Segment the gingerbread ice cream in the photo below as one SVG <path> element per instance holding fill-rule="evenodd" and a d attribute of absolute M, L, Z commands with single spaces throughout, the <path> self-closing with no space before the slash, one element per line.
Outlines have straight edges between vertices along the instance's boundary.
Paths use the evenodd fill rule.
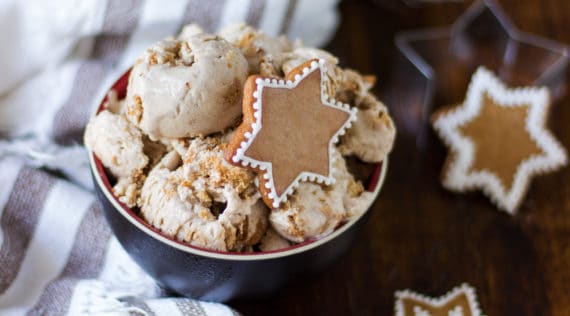
<path fill-rule="evenodd" d="M 394 141 L 395 129 L 385 106 L 372 95 L 373 78 L 339 66 L 338 59 L 330 53 L 279 37 L 272 37 L 247 25 L 239 24 L 222 30 L 219 36 L 206 34 L 196 25 L 186 26 L 178 37 L 166 39 L 148 48 L 136 62 L 131 72 L 125 100 L 109 103 L 106 108 L 93 118 L 86 129 L 85 143 L 96 155 L 114 178 L 114 194 L 119 200 L 138 212 L 139 216 L 166 235 L 192 245 L 219 251 L 272 251 L 326 235 L 367 210 L 375 198 L 347 168 L 346 157 L 353 156 L 366 163 L 378 163 L 386 159 Z"/>
<path fill-rule="evenodd" d="M 242 87 L 247 76 L 247 62 L 240 50 L 219 37 L 202 34 L 196 34 L 184 40 L 170 38 L 162 41 L 149 48 L 135 64 L 130 77 L 127 92 L 127 118 L 152 139 L 202 136 L 225 130 L 235 124 L 241 114 Z"/>

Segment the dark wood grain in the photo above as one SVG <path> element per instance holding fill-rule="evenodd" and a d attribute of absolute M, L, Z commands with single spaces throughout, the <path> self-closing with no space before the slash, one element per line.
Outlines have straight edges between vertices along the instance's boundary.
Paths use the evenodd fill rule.
<path fill-rule="evenodd" d="M 439 173 L 445 157 L 445 150 L 432 132 L 426 133 L 423 145 L 418 146 L 417 129 L 400 114 L 395 121 L 401 131 L 392 154 L 386 183 L 374 207 L 373 214 L 351 251 L 326 272 L 311 279 L 297 281 L 266 300 L 231 302 L 232 306 L 245 315 L 393 315 L 395 290 L 408 288 L 437 297 L 465 281 L 476 287 L 481 307 L 486 315 L 570 315 L 570 168 L 535 179 L 519 212 L 514 217 L 499 211 L 479 193 L 459 195 L 445 191 L 439 184 Z M 346 1 L 341 4 L 342 21 L 335 38 L 328 48 L 340 57 L 342 63 L 365 73 L 375 74 L 379 79 L 376 92 L 390 107 L 392 112 L 403 112 L 397 107 L 399 95 L 393 91 L 391 78 L 399 71 L 398 53 L 393 44 L 394 34 L 400 30 L 449 25 L 466 9 L 471 2 L 441 4 L 410 8 L 395 0 Z M 570 0 L 499 0 L 518 29 L 570 44 Z M 566 95 L 554 105 L 551 120 L 552 130 L 566 148 L 570 148 L 570 98 Z"/>

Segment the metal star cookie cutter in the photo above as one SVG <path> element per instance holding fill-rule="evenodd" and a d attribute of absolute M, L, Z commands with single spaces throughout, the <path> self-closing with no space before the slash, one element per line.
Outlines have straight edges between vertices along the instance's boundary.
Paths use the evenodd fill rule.
<path fill-rule="evenodd" d="M 416 83 L 416 87 L 399 101 L 401 105 L 394 115 L 400 117 L 404 131 L 415 133 L 417 137 L 417 146 L 424 147 L 429 117 L 434 110 L 433 103 L 443 106 L 461 102 L 472 74 L 481 64 L 494 72 L 506 83 L 513 86 L 526 86 L 531 85 L 546 86 L 550 89 L 553 99 L 557 100 L 565 94 L 565 76 L 570 54 L 569 47 L 554 41 L 520 31 L 513 24 L 496 2 L 492 0 L 481 0 L 476 2 L 449 27 L 408 31 L 397 34 L 395 40 L 396 45 L 414 69 L 407 72 L 416 78 L 405 78 L 406 82 Z"/>

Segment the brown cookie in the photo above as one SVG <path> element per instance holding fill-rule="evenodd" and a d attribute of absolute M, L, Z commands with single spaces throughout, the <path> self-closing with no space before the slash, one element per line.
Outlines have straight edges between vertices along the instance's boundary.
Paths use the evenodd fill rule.
<path fill-rule="evenodd" d="M 512 214 L 522 202 L 532 177 L 559 168 L 567 163 L 567 157 L 564 149 L 549 132 L 546 126 L 546 120 L 550 104 L 549 94 L 547 88 L 530 87 L 511 89 L 507 87 L 489 71 L 482 67 L 474 74 L 468 90 L 466 99 L 461 105 L 443 109 L 435 113 L 432 119 L 434 128 L 449 149 L 449 154 L 442 173 L 442 183 L 448 189 L 461 192 L 472 189 L 480 189 L 501 208 Z"/>
<path fill-rule="evenodd" d="M 225 159 L 232 164 L 252 169 L 259 174 L 259 188 L 266 205 L 276 208 L 290 196 L 300 181 L 312 181 L 329 185 L 335 181 L 332 175 L 332 153 L 334 144 L 356 118 L 356 109 L 350 109 L 349 105 L 334 101 L 325 91 L 326 71 L 324 60 L 312 60 L 304 63 L 291 71 L 284 80 L 254 76 L 249 76 L 244 88 L 243 111 L 243 121 L 236 131 L 225 152 Z"/>

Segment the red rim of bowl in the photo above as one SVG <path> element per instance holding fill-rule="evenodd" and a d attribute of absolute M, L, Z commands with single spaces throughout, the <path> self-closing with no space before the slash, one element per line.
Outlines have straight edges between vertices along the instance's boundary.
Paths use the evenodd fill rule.
<path fill-rule="evenodd" d="M 164 242 L 181 250 L 195 254 L 223 259 L 251 260 L 256 259 L 268 259 L 291 254 L 308 250 L 314 248 L 300 249 L 306 246 L 321 242 L 324 243 L 335 238 L 355 223 L 369 210 L 373 203 L 359 216 L 337 227 L 334 232 L 326 236 L 318 238 L 312 238 L 306 241 L 284 248 L 272 251 L 250 252 L 252 253 L 238 252 L 229 252 L 219 251 L 192 245 L 188 243 L 177 240 L 164 234 L 159 230 L 149 224 L 139 216 L 130 208 L 116 198 L 113 193 L 112 187 L 104 167 L 98 157 L 93 152 L 89 152 L 90 165 L 98 183 L 106 196 L 117 210 L 130 221 L 150 236 L 160 241 Z M 382 162 L 374 164 L 374 168 L 370 176 L 367 191 L 375 193 L 373 201 L 375 200 L 383 183 L 387 167 L 387 158 Z M 118 99 L 123 99 L 126 94 L 126 88 L 128 83 L 128 79 L 131 69 L 129 69 L 111 86 L 110 90 L 116 91 Z M 106 94 L 97 109 L 95 115 L 102 111 L 108 99 Z"/>

